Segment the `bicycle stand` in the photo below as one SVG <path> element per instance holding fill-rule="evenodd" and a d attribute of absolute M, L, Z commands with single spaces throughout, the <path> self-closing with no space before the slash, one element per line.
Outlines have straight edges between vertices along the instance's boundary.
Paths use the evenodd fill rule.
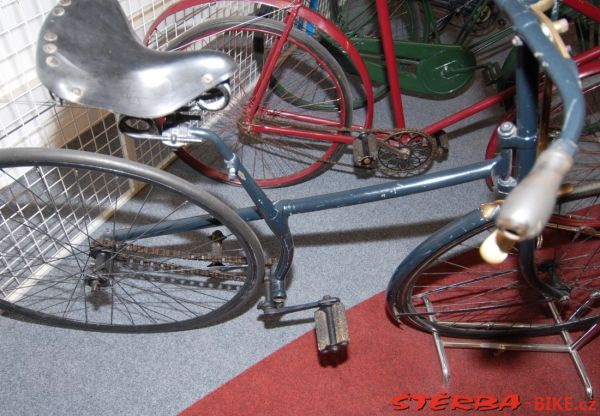
<path fill-rule="evenodd" d="M 486 349 L 501 351 L 513 350 L 518 351 L 568 353 L 572 359 L 579 377 L 584 385 L 586 400 L 590 402 L 593 398 L 593 387 L 589 378 L 583 362 L 578 352 L 581 348 L 592 340 L 600 331 L 600 322 L 595 322 L 581 335 L 574 341 L 567 330 L 561 331 L 564 344 L 526 343 L 508 343 L 502 342 L 470 341 L 457 341 L 445 339 L 438 333 L 432 333 L 441 366 L 444 385 L 450 384 L 450 368 L 448 359 L 445 350 L 449 348 Z M 554 303 L 550 302 L 548 306 L 557 324 L 559 324 L 563 322 Z M 432 322 L 436 321 L 434 314 L 434 310 L 429 300 L 426 298 L 423 299 Z M 520 324 L 509 324 L 503 323 L 504 326 L 510 325 L 512 328 Z M 478 323 L 471 323 L 468 325 L 475 325 Z M 483 324 L 481 325 L 489 325 L 489 323 Z"/>

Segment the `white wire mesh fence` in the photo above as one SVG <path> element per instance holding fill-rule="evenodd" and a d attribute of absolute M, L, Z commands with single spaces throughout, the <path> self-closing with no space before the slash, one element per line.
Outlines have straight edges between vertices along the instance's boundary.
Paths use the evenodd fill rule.
<path fill-rule="evenodd" d="M 50 148 L 67 147 L 129 157 L 150 165 L 161 166 L 171 157 L 171 150 L 158 142 L 137 141 L 127 148 L 135 154 L 126 154 L 124 139 L 118 135 L 115 117 L 107 112 L 67 105 L 58 107 L 38 80 L 35 67 L 35 55 L 37 36 L 45 17 L 56 4 L 56 0 L 0 0 L 0 148 L 33 146 Z M 248 13 L 256 6 L 240 1 L 199 6 L 178 13 L 165 20 L 154 34 L 149 46 L 157 48 L 162 46 L 176 35 L 207 18 L 221 17 L 236 13 Z M 162 12 L 177 0 L 119 0 L 141 40 L 152 23 Z"/>
<path fill-rule="evenodd" d="M 67 148 L 132 158 L 149 165 L 161 167 L 173 157 L 170 148 L 156 141 L 126 139 L 118 132 L 115 116 L 108 112 L 69 105 L 57 105 L 37 78 L 35 65 L 36 44 L 38 33 L 46 16 L 56 4 L 58 0 L 0 0 L 0 148 L 23 147 Z M 78 170 L 69 168 L 0 169 L 0 294 L 0 298 L 9 299 L 30 291 L 49 276 L 45 263 L 53 259 L 68 258 L 74 254 L 52 242 L 55 238 L 66 236 L 72 241 L 84 241 L 85 233 L 80 225 L 91 223 L 101 225 L 118 202 L 123 204 L 138 191 L 130 181 L 123 181 L 117 186 L 106 180 L 105 175 L 98 175 L 95 180 L 83 180 Z M 154 39 L 168 40 L 170 36 L 188 28 L 200 19 L 228 15 L 228 4 L 197 7 L 175 15 L 166 20 Z M 176 0 L 119 0 L 141 40 L 154 19 Z M 74 199 L 88 209 L 72 210 Z M 15 264 L 15 258 L 26 259 L 24 264 Z M 17 221 L 24 216 L 26 221 Z M 107 209 L 99 210 L 100 205 Z"/>
<path fill-rule="evenodd" d="M 82 176 L 80 170 L 64 166 L 60 168 L 47 167 L 0 169 L 0 298 L 12 300 L 37 293 L 37 286 L 52 276 L 48 264 L 58 264 L 59 260 L 73 258 L 86 251 L 80 243 L 89 242 L 90 227 L 81 224 L 94 224 L 93 229 L 100 228 L 116 207 L 127 203 L 139 190 L 129 179 L 116 184 L 105 178 L 108 174 Z M 115 116 L 108 112 L 69 105 L 57 105 L 37 78 L 35 64 L 36 43 L 39 31 L 47 14 L 54 8 L 58 0 L 0 0 L 0 148 L 24 147 L 67 148 L 131 158 L 149 165 L 162 167 L 172 156 L 171 149 L 157 141 L 125 139 L 119 134 Z M 251 15 L 258 11 L 256 3 L 234 0 L 208 4 L 186 9 L 170 16 L 160 23 L 149 39 L 149 47 L 164 50 L 168 43 L 183 32 L 204 20 L 235 15 Z M 119 0 L 135 31 L 141 39 L 164 10 L 179 0 Z M 53 240 L 66 237 L 75 247 L 69 250 Z M 85 209 L 72 209 L 78 203 Z"/>

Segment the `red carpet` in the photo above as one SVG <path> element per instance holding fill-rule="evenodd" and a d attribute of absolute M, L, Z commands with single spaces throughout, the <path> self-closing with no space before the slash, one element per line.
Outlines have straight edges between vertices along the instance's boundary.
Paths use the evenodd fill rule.
<path fill-rule="evenodd" d="M 488 350 L 448 349 L 452 377 L 449 385 L 443 385 L 441 372 L 432 337 L 408 327 L 398 328 L 386 318 L 383 294 L 378 294 L 348 311 L 351 341 L 345 361 L 333 365 L 319 360 L 313 332 L 308 333 L 268 357 L 182 412 L 184 416 L 199 415 L 389 415 L 395 414 L 426 415 L 497 414 L 497 404 L 506 400 L 503 414 L 524 415 L 598 415 L 600 411 L 583 402 L 581 410 L 575 410 L 585 398 L 583 388 L 569 354 L 508 351 L 495 356 Z M 599 343 L 598 339 L 580 351 L 593 385 L 600 390 L 600 360 L 595 359 Z M 408 393 L 415 399 L 429 397 L 420 411 L 418 400 L 402 400 Z M 451 397 L 442 399 L 437 396 L 445 392 Z M 553 343 L 559 337 L 544 341 Z M 508 405 L 519 406 L 513 411 Z"/>

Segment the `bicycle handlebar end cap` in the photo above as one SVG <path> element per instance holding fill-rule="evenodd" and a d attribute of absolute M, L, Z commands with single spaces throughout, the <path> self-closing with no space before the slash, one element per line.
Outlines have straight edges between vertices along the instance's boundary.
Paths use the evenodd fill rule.
<path fill-rule="evenodd" d="M 512 235 L 495 230 L 484 240 L 479 249 L 480 254 L 483 260 L 490 264 L 501 264 L 508 256 L 508 254 L 516 242 L 517 240 L 512 237 Z"/>

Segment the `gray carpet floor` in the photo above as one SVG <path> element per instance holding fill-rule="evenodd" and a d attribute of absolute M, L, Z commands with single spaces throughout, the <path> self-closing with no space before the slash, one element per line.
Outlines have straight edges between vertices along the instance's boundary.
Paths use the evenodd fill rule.
<path fill-rule="evenodd" d="M 172 415 L 184 409 L 244 370 L 312 328 L 312 311 L 291 316 L 276 327 L 268 328 L 258 319 L 259 311 L 253 308 L 236 319 L 215 327 L 187 332 L 146 335 L 113 335 L 58 329 L 0 318 L 0 366 L 3 376 L 0 382 L 0 415 Z M 313 301 L 327 294 L 340 297 L 348 308 L 383 290 L 397 265 L 421 241 L 445 223 L 494 197 L 481 181 L 465 185 L 389 201 L 292 217 L 290 222 L 297 248 L 288 291 L 289 304 Z M 501 113 L 501 108 L 495 108 L 450 129 L 450 154 L 448 160 L 435 166 L 435 170 L 464 165 L 482 159 L 486 142 Z M 351 169 L 336 168 L 302 185 L 267 191 L 272 199 L 293 198 L 347 189 L 388 180 L 380 178 L 358 179 Z M 408 125 L 417 128 L 436 120 L 492 91 L 476 83 L 468 92 L 455 99 L 434 102 L 415 98 L 406 98 Z M 237 188 L 212 182 L 199 176 L 179 161 L 170 168 L 173 172 L 211 191 L 236 207 L 249 205 L 249 199 Z M 387 99 L 377 105 L 377 127 L 391 126 Z M 252 224 L 266 248 L 273 247 L 274 241 L 262 223 Z M 318 360 L 316 354 L 297 358 L 303 360 Z M 350 162 L 350 152 L 343 161 Z M 386 319 L 382 305 L 382 319 Z"/>

